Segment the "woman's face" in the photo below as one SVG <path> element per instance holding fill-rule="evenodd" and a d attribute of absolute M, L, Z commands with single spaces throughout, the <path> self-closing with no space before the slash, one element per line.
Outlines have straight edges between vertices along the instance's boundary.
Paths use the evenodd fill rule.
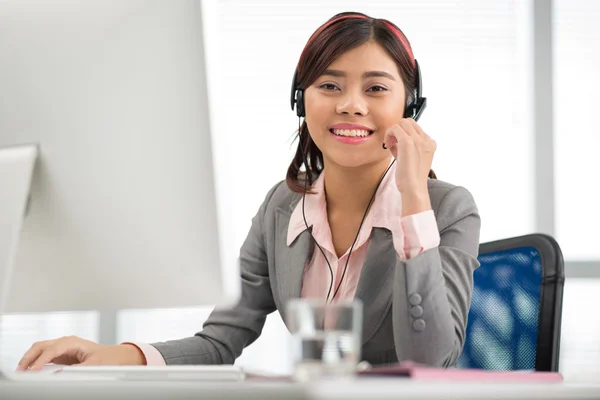
<path fill-rule="evenodd" d="M 396 64 L 383 47 L 374 42 L 368 42 L 345 53 L 329 65 L 327 69 L 305 92 L 306 122 L 313 141 L 323 153 L 325 165 L 335 164 L 345 167 L 357 167 L 389 160 L 390 153 L 382 148 L 385 133 L 388 128 L 402 119 L 405 105 L 405 89 Z"/>

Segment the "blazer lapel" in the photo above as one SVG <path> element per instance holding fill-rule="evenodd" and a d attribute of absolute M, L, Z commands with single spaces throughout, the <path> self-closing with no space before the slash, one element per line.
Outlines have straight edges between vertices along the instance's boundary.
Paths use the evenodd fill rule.
<path fill-rule="evenodd" d="M 302 284 L 302 280 L 305 266 L 311 256 L 313 248 L 312 238 L 307 231 L 302 232 L 288 248 L 287 243 L 287 235 L 291 214 L 286 210 L 279 208 L 276 211 L 277 236 L 276 251 L 275 257 L 277 290 L 279 300 L 279 305 L 278 309 L 283 320 L 287 326 L 286 315 L 286 308 L 289 300 L 300 297 Z"/>
<path fill-rule="evenodd" d="M 393 244 L 391 234 L 388 230 L 380 228 L 373 228 L 371 237 L 368 245 L 364 264 L 361 272 L 355 297 L 363 302 L 363 321 L 362 344 L 366 343 L 375 333 L 383 321 L 390 308 L 392 301 L 394 273 L 397 261 L 397 256 Z"/>

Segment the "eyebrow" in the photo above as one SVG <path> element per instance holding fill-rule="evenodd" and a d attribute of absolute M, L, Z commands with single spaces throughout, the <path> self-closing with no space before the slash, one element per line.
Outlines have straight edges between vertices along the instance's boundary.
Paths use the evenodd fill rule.
<path fill-rule="evenodd" d="M 394 81 L 396 80 L 393 75 L 387 72 L 383 71 L 377 71 L 368 71 L 363 74 L 363 78 L 382 77 L 387 78 Z M 336 77 L 344 77 L 347 75 L 345 72 L 338 70 L 334 70 L 328 69 L 323 72 L 322 76 L 326 75 Z"/>

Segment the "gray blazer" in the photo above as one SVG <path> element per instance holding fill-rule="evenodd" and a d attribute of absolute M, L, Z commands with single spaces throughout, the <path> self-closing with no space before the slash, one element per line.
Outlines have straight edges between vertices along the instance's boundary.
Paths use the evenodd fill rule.
<path fill-rule="evenodd" d="M 429 193 L 441 238 L 440 245 L 411 259 L 402 261 L 397 255 L 393 245 L 391 232 L 383 228 L 373 228 L 355 296 L 363 301 L 362 359 L 374 365 L 409 360 L 429 365 L 446 367 L 454 365 L 462 350 L 471 298 L 474 270 L 480 265 L 477 260 L 480 229 L 480 219 L 476 205 L 470 193 L 466 189 L 438 180 L 428 180 Z M 236 307 L 228 310 L 215 309 L 203 326 L 203 330 L 192 337 L 152 344 L 162 355 L 168 364 L 232 364 L 244 348 L 256 340 L 261 333 L 267 315 L 278 309 L 285 322 L 287 301 L 300 296 L 304 268 L 315 247 L 309 233 L 305 230 L 288 248 L 286 241 L 290 215 L 302 196 L 291 191 L 283 181 L 270 190 L 252 222 L 251 228 L 240 252 L 242 287 L 241 299 Z"/>

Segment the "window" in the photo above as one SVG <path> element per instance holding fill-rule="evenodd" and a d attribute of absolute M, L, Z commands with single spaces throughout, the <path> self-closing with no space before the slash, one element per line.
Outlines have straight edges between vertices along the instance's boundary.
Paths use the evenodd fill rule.
<path fill-rule="evenodd" d="M 596 232 L 600 222 L 600 215 L 597 211 L 598 200 L 600 196 L 600 185 L 596 182 L 600 172 L 600 122 L 597 117 L 600 100 L 600 49 L 598 45 L 600 41 L 600 26 L 597 22 L 600 17 L 600 3 L 590 0 L 554 0 L 554 88 L 555 160 L 556 226 L 557 238 L 567 260 L 596 260 L 600 271 L 600 242 Z"/>
<path fill-rule="evenodd" d="M 596 182 L 600 169 L 600 123 L 597 119 L 597 106 L 600 102 L 600 50 L 597 45 L 600 40 L 600 26 L 596 23 L 600 17 L 600 3 L 592 0 L 553 0 L 553 59 L 555 188 L 556 207 L 555 211 L 556 237 L 562 248 L 567 265 L 567 279 L 564 296 L 560 366 L 566 380 L 596 380 L 600 373 L 600 347 L 598 339 L 600 332 L 600 320 L 597 312 L 592 311 L 592 304 L 596 303 L 600 284 L 600 242 L 596 232 L 600 222 L 600 216 L 596 210 L 600 193 L 600 187 Z M 576 267 L 577 261 L 590 266 L 586 274 L 596 278 L 569 278 L 570 267 Z"/>

